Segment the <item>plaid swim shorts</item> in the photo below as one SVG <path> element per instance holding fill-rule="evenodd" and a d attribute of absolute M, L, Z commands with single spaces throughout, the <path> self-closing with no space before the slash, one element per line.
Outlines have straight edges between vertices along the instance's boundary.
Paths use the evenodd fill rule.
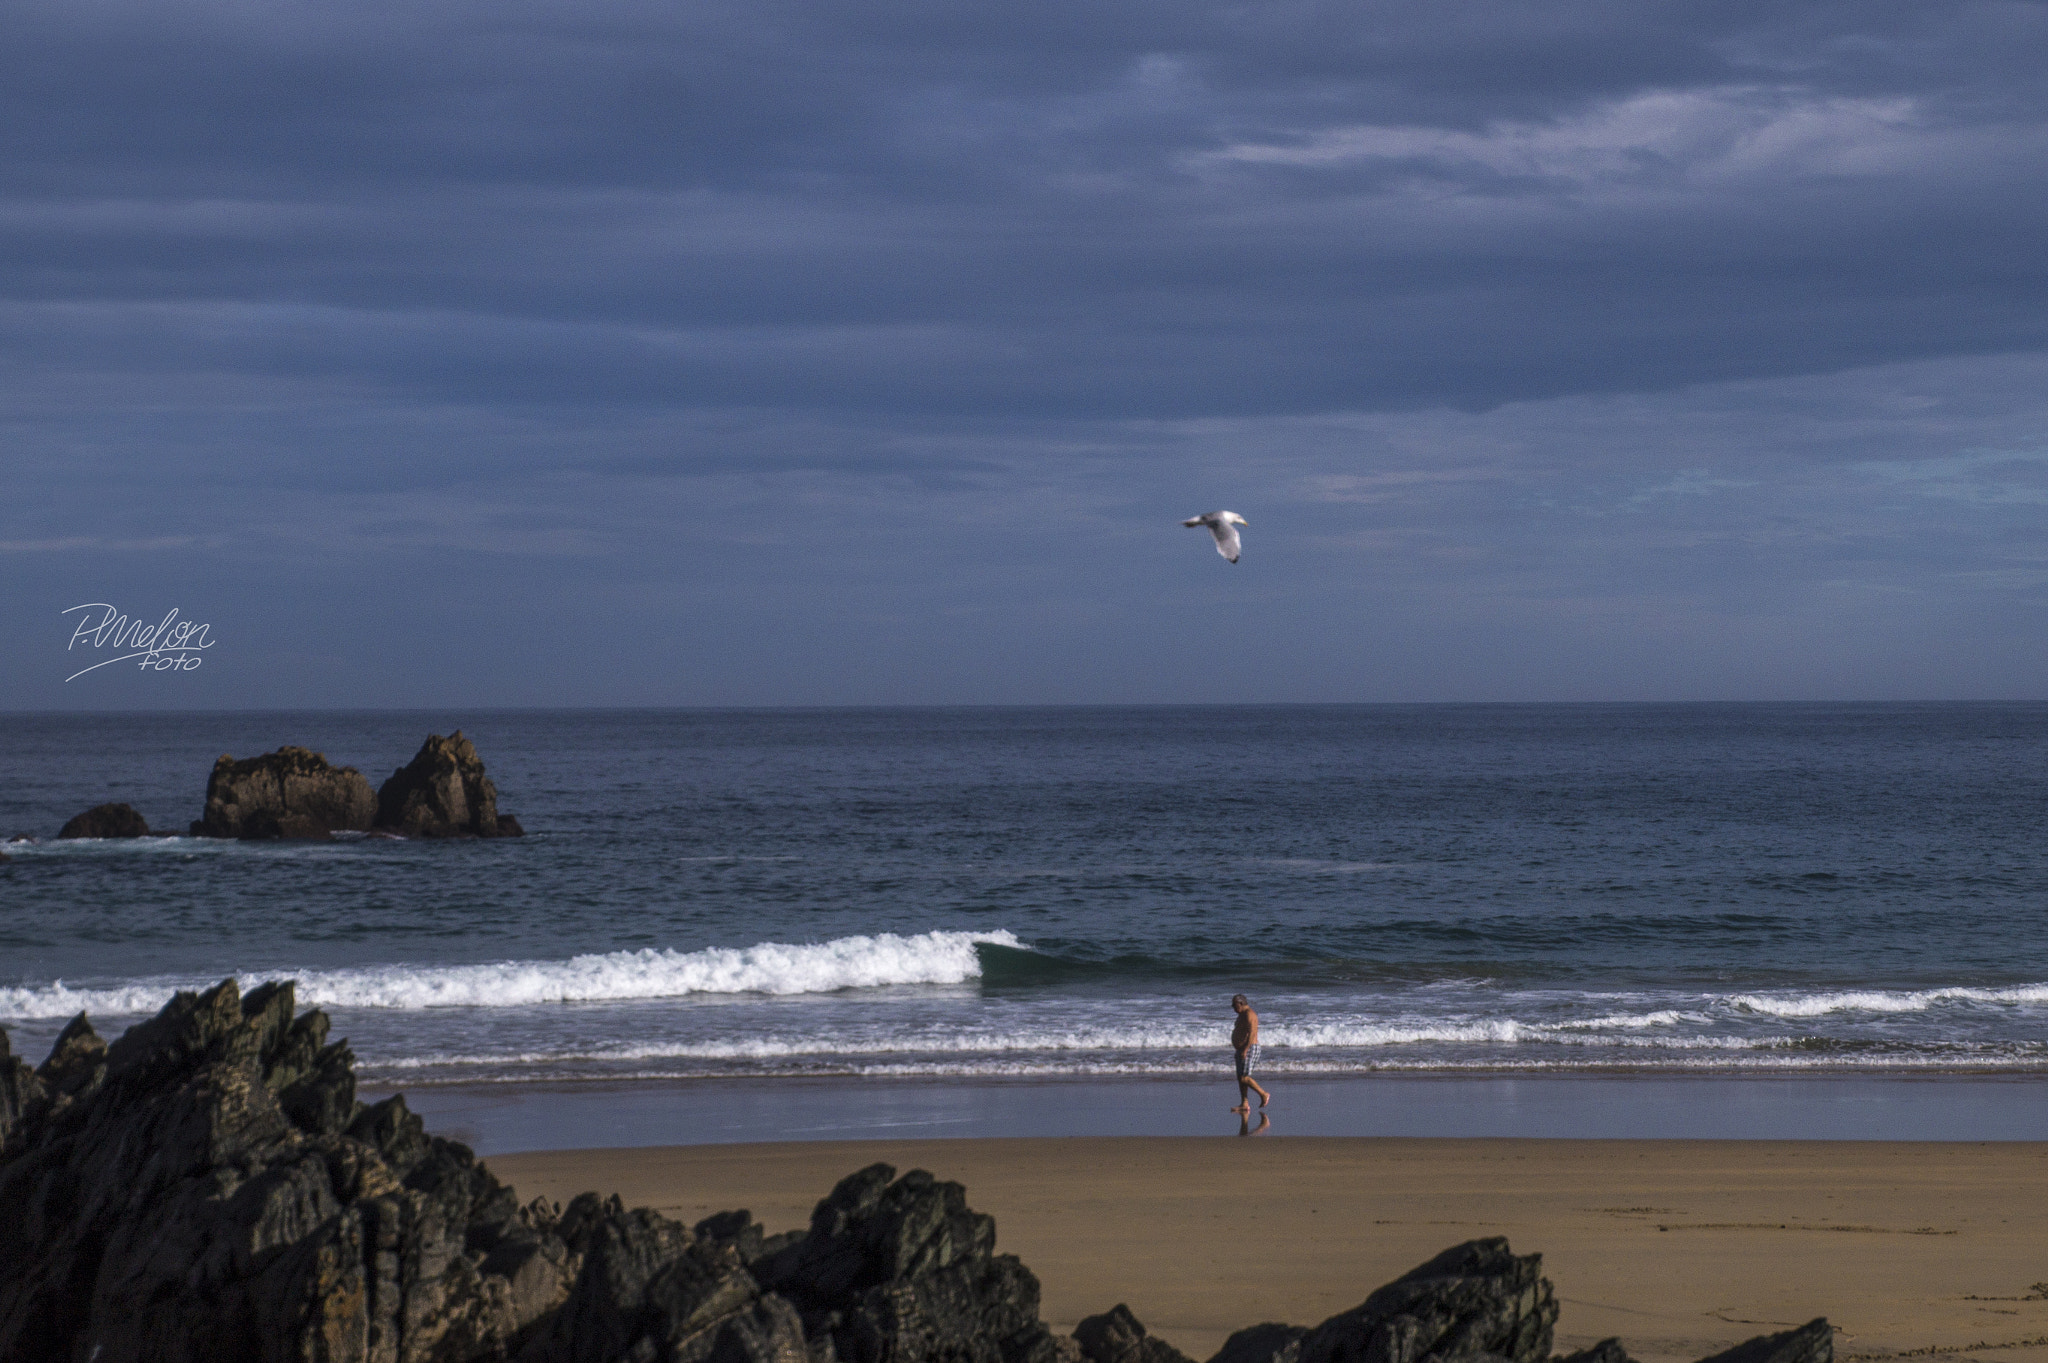
<path fill-rule="evenodd" d="M 1259 1055 L 1260 1046 L 1254 1042 L 1243 1055 L 1234 1055 L 1236 1074 L 1239 1079 L 1249 1078 Z"/>

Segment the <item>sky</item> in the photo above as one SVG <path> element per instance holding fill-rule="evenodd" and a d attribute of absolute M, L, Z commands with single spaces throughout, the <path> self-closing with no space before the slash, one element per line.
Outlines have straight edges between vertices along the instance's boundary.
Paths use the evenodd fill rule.
<path fill-rule="evenodd" d="M 842 3 L 838 0 L 9 0 L 0 37 L 0 708 L 1885 699 L 2042 698 L 2048 673 L 2048 10 L 2042 3 L 1245 2 Z M 98 603 L 152 627 L 169 613 L 206 629 L 196 667 L 117 663 L 66 608 Z M 1180 519 L 1224 507 L 1248 518 L 1237 566 Z"/>

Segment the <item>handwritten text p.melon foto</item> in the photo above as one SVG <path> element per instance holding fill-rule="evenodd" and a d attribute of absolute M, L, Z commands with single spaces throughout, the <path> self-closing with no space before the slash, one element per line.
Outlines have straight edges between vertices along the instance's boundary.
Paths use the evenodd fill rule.
<path fill-rule="evenodd" d="M 111 649 L 120 654 L 93 663 L 66 678 L 67 682 L 103 666 L 132 661 L 144 672 L 179 672 L 196 670 L 202 663 L 201 652 L 214 644 L 208 637 L 209 624 L 180 619 L 176 606 L 159 622 L 151 625 L 138 618 L 132 621 L 112 604 L 102 602 L 81 604 L 60 612 L 67 615 L 82 612 L 66 651 L 76 651 L 82 645 L 94 652 Z"/>

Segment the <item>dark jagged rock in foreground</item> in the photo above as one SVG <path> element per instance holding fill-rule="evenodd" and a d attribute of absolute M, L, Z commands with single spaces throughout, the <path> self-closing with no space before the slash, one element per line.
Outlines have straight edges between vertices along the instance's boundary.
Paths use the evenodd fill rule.
<path fill-rule="evenodd" d="M 845 1180 L 820 1206 L 808 1235 L 767 1238 L 743 1211 L 711 1218 L 694 1229 L 587 1193 L 562 1210 L 539 1203 L 523 1207 L 463 1145 L 428 1135 L 399 1097 L 366 1108 L 356 1100 L 351 1054 L 317 1010 L 294 1017 L 291 984 L 268 984 L 242 997 L 232 980 L 202 994 L 181 993 L 160 1015 L 106 1046 L 82 1016 L 65 1029 L 47 1063 L 34 1073 L 11 1055 L 0 1062 L 0 1361 L 94 1358 L 95 1363 L 211 1363 L 216 1360 L 587 1363 L 1057 1363 L 1063 1350 L 1037 1317 L 1038 1283 L 1014 1257 L 993 1255 L 994 1222 L 968 1210 L 961 1187 L 875 1165 Z"/>
<path fill-rule="evenodd" d="M 533 1220 L 463 1147 L 427 1137 L 399 1098 L 366 1109 L 355 1100 L 351 1056 L 344 1043 L 327 1044 L 325 1014 L 294 1015 L 291 985 L 267 985 L 242 998 L 231 980 L 201 995 L 181 994 L 158 1016 L 105 1046 L 81 1016 L 66 1029 L 47 1063 L 26 1081 L 0 1164 L 0 1359 L 188 1360 L 490 1358 L 553 1300 L 535 1300 L 523 1281 L 482 1271 L 483 1255 L 514 1261 L 521 1241 L 541 1238 Z"/>
<path fill-rule="evenodd" d="M 1833 1331 L 1826 1318 L 1817 1318 L 1804 1326 L 1776 1334 L 1756 1337 L 1701 1362 L 1703 1363 L 1833 1363 Z"/>
<path fill-rule="evenodd" d="M 81 1015 L 65 1028 L 44 1065 L 33 1071 L 0 1041 L 0 1363 L 785 1363 L 1186 1363 L 1122 1306 L 1083 1322 L 1074 1339 L 1056 1336 L 1040 1321 L 1038 1280 L 1013 1256 L 996 1254 L 994 1221 L 969 1209 L 961 1186 L 877 1164 L 847 1177 L 816 1208 L 808 1231 L 768 1237 L 746 1211 L 720 1213 L 690 1227 L 586 1192 L 563 1209 L 540 1201 L 523 1206 L 464 1145 L 429 1135 L 399 1096 L 369 1107 L 356 1100 L 352 1056 L 317 1010 L 294 1016 L 292 985 L 269 983 L 242 996 L 232 979 L 202 994 L 186 993 L 108 1046 Z M 1454 1247 L 1315 1329 L 1270 1324 L 1237 1333 L 1211 1363 L 1545 1363 L 1558 1307 L 1537 1255 L 1517 1257 L 1497 1238 Z M 1825 1320 L 1739 1346 L 1706 1363 L 1833 1363 Z M 1611 1339 L 1572 1357 L 1571 1363 L 1629 1363 Z"/>
<path fill-rule="evenodd" d="M 1609 1338 L 1600 1341 L 1586 1349 L 1564 1356 L 1559 1363 L 1634 1363 L 1617 1338 Z"/>
<path fill-rule="evenodd" d="M 1551 1283 L 1541 1275 L 1541 1255 L 1515 1256 L 1505 1239 L 1496 1237 L 1456 1245 L 1371 1294 L 1363 1304 L 1311 1328 L 1273 1322 L 1235 1332 L 1209 1363 L 1546 1363 L 1633 1363 L 1618 1339 L 1611 1338 L 1554 1361 L 1550 1354 L 1559 1309 Z M 1145 1335 L 1144 1328 L 1122 1307 L 1082 1323 L 1076 1333 L 1089 1363 L 1169 1363 L 1179 1354 Z M 1700 1363 L 1833 1363 L 1832 1328 L 1824 1317 L 1798 1329 L 1750 1340 Z"/>
<path fill-rule="evenodd" d="M 379 788 L 375 826 L 413 837 L 491 837 L 524 835 L 515 817 L 497 813 L 497 793 L 472 743 L 458 730 L 448 738 L 430 734 L 408 766 L 399 769 Z"/>
<path fill-rule="evenodd" d="M 368 830 L 376 813 L 376 801 L 367 779 L 353 767 L 332 767 L 321 754 L 301 747 L 285 746 L 263 756 L 237 761 L 226 754 L 216 761 L 209 778 L 202 818 L 192 823 L 190 831 L 193 836 L 248 839 L 326 839 L 333 830 Z"/>
<path fill-rule="evenodd" d="M 104 803 L 77 815 L 65 823 L 57 836 L 62 839 L 99 838 L 136 838 L 150 836 L 150 830 L 144 817 L 127 803 Z"/>
<path fill-rule="evenodd" d="M 1211 1363 L 1421 1363 L 1425 1360 L 1505 1359 L 1515 1363 L 1541 1363 L 1548 1358 L 1559 1309 L 1550 1282 L 1541 1275 L 1541 1255 L 1515 1256 L 1503 1238 L 1471 1241 L 1448 1250 L 1371 1294 L 1362 1304 L 1311 1329 L 1273 1324 L 1257 1326 L 1233 1334 Z"/>
<path fill-rule="evenodd" d="M 1803 1326 L 1777 1334 L 1755 1337 L 1731 1349 L 1704 1359 L 1700 1363 L 1833 1363 L 1833 1330 L 1826 1318 L 1818 1318 Z M 1610 1338 L 1561 1359 L 1556 1363 L 1634 1363 L 1618 1340 Z"/>
<path fill-rule="evenodd" d="M 1120 1303 L 1104 1314 L 1085 1318 L 1077 1324 L 1074 1337 L 1081 1353 L 1091 1363 L 1193 1363 L 1185 1355 L 1164 1341 L 1151 1337 L 1127 1306 Z"/>
<path fill-rule="evenodd" d="M 24 1061 L 12 1055 L 6 1032 L 0 1028 L 0 1150 L 4 1150 L 9 1133 L 33 1101 L 40 1103 L 41 1091 L 33 1069 Z"/>
<path fill-rule="evenodd" d="M 799 1314 L 812 1358 L 854 1363 L 1054 1363 L 1063 1357 L 1059 1343 L 1038 1318 L 1040 1291 L 1036 1278 L 1012 1255 L 994 1255 L 995 1221 L 966 1207 L 963 1187 L 915 1170 L 897 1180 L 890 1165 L 875 1164 L 845 1178 L 815 1209 L 808 1234 L 752 1261 L 761 1283 L 789 1301 Z"/>

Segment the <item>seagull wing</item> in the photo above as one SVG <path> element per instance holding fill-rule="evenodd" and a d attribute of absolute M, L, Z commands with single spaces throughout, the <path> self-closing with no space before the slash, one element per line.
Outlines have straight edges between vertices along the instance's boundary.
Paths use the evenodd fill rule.
<path fill-rule="evenodd" d="M 1241 549 L 1240 537 L 1236 526 L 1219 520 L 1210 522 L 1209 527 L 1216 541 L 1217 552 L 1233 564 L 1239 560 Z"/>

